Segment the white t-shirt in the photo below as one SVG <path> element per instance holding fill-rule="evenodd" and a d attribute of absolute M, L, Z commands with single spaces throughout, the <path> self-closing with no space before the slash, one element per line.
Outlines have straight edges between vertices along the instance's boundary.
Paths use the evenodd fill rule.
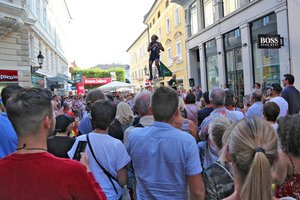
<path fill-rule="evenodd" d="M 281 117 L 285 117 L 288 113 L 288 103 L 283 97 L 279 96 L 273 98 L 269 101 L 271 102 L 275 102 L 280 108 L 280 112 L 278 118 Z"/>
<path fill-rule="evenodd" d="M 278 124 L 276 122 L 275 124 L 271 124 L 271 125 L 276 132 L 277 132 L 278 128 Z"/>
<path fill-rule="evenodd" d="M 91 132 L 89 135 L 90 142 L 94 152 L 97 159 L 104 168 L 113 176 L 117 179 L 117 171 L 121 169 L 125 166 L 130 162 L 130 158 L 124 145 L 121 141 L 116 139 L 112 137 L 107 134 L 95 133 Z M 123 191 L 119 184 L 112 180 L 114 184 L 118 191 L 117 195 L 108 177 L 104 174 L 102 170 L 93 157 L 87 144 L 86 151 L 88 155 L 90 168 L 99 184 L 109 200 L 118 200 L 121 196 Z M 68 153 L 69 157 L 72 159 L 79 141 L 87 141 L 85 134 L 81 136 L 77 137 L 75 142 L 71 149 Z"/>

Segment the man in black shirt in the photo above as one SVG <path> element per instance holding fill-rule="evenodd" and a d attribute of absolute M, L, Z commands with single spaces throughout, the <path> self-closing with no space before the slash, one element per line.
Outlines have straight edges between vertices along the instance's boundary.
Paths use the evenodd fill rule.
<path fill-rule="evenodd" d="M 300 108 L 300 100 L 299 102 L 300 97 L 300 93 L 294 86 L 294 76 L 290 74 L 285 74 L 283 79 L 282 80 L 284 87 L 285 87 L 281 94 L 281 95 L 288 103 L 289 109 L 288 107 L 288 112 L 290 115 L 295 114 L 299 114 Z"/>
<path fill-rule="evenodd" d="M 209 98 L 209 92 L 205 92 L 204 91 L 203 96 L 205 103 L 205 107 L 199 111 L 198 112 L 198 122 L 199 128 L 201 124 L 204 119 L 210 115 L 210 114 L 214 109 L 210 103 Z"/>
<path fill-rule="evenodd" d="M 69 158 L 67 154 L 67 153 L 71 148 L 76 140 L 73 138 L 69 137 L 69 134 L 73 127 L 73 123 L 75 120 L 74 118 L 66 114 L 64 114 L 56 117 L 56 121 L 55 130 L 56 135 L 52 136 L 47 139 L 47 144 L 48 152 L 58 157 L 65 158 Z"/>
<path fill-rule="evenodd" d="M 177 84 L 176 75 L 177 74 L 173 73 L 172 78 L 168 81 L 168 85 L 171 87 L 175 90 L 177 90 Z"/>

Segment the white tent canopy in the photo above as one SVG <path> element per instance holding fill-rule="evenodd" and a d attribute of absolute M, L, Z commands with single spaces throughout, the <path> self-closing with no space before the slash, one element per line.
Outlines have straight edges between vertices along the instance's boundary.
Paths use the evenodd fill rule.
<path fill-rule="evenodd" d="M 116 90 L 120 88 L 130 88 L 135 87 L 135 85 L 126 83 L 124 82 L 115 81 L 111 82 L 107 84 L 103 85 L 99 87 L 98 88 L 105 91 Z"/>

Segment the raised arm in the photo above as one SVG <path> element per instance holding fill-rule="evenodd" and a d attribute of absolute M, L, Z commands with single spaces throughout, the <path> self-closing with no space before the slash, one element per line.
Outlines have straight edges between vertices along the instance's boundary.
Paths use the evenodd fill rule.
<path fill-rule="evenodd" d="M 161 51 L 164 51 L 164 48 L 160 42 L 158 42 L 158 44 L 160 48 Z"/>
<path fill-rule="evenodd" d="M 148 47 L 147 51 L 150 52 L 153 46 L 152 42 L 150 42 L 148 46 Z"/>

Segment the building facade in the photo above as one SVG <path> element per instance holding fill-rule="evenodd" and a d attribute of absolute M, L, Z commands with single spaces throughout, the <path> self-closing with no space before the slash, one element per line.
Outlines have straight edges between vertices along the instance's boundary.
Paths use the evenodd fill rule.
<path fill-rule="evenodd" d="M 69 23 L 71 17 L 65 0 L 47 1 L 49 0 L 0 0 L 0 73 L 13 73 L 16 79 L 3 79 L 0 83 L 0 89 L 8 84 L 16 84 L 27 87 L 33 86 L 42 87 L 48 87 L 53 89 L 54 85 L 64 85 L 64 83 L 52 82 L 49 80 L 47 85 L 47 78 L 54 77 L 68 77 L 68 61 L 65 57 L 62 45 L 62 37 L 64 30 L 65 24 Z M 40 51 L 44 57 L 43 68 L 36 70 L 32 70 L 32 66 L 35 67 L 39 66 L 37 58 Z"/>
<path fill-rule="evenodd" d="M 148 44 L 149 44 L 148 31 L 146 28 L 142 33 L 127 50 L 126 52 L 129 53 L 130 59 L 130 65 L 131 83 L 136 85 L 138 87 L 135 89 L 139 89 L 145 87 L 147 83 L 146 81 L 148 77 L 147 71 L 148 67 L 149 53 L 147 52 Z"/>
<path fill-rule="evenodd" d="M 165 51 L 161 53 L 161 60 L 172 72 L 176 74 L 178 81 L 181 87 L 188 88 L 189 86 L 187 70 L 186 49 L 185 41 L 186 37 L 185 32 L 184 13 L 184 9 L 180 6 L 176 4 L 170 3 L 170 0 L 156 0 L 145 17 L 144 22 L 148 28 L 148 34 L 149 42 L 152 35 L 155 34 L 159 37 L 159 41 L 161 42 L 164 47 Z M 165 77 L 164 80 L 160 81 L 160 85 L 168 86 L 167 81 L 169 81 L 171 77 Z"/>
<path fill-rule="evenodd" d="M 260 83 L 264 92 L 271 83 L 276 82 L 280 83 L 284 74 L 291 73 L 295 75 L 296 79 L 296 87 L 300 88 L 300 80 L 296 75 L 300 73 L 300 69 L 299 44 L 300 44 L 299 31 L 296 20 L 300 18 L 300 0 L 198 0 L 194 1 L 188 0 L 173 0 L 171 1 L 184 7 L 185 13 L 186 33 L 187 37 L 186 44 L 187 48 L 188 76 L 195 79 L 196 83 L 200 84 L 203 90 L 209 90 L 217 86 L 231 89 L 240 97 L 250 93 L 254 83 Z M 262 43 L 266 42 L 270 44 L 270 40 L 273 36 L 279 37 L 277 43 L 281 43 L 277 47 L 271 45 L 268 48 L 262 47 Z M 261 39 L 262 35 L 269 38 Z"/>

